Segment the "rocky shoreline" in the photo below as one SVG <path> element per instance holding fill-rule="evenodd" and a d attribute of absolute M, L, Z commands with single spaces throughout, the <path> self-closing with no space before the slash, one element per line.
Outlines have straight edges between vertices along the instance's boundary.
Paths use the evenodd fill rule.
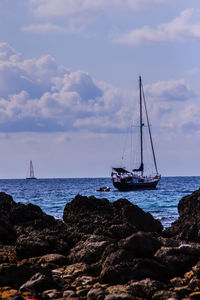
<path fill-rule="evenodd" d="M 12 299 L 19 294 L 24 299 L 96 299 L 100 300 L 123 299 L 141 300 L 146 299 L 200 299 L 200 189 L 181 199 L 178 205 L 179 219 L 164 231 L 162 224 L 150 215 L 123 198 L 111 203 L 106 199 L 98 199 L 93 196 L 89 197 L 78 195 L 70 202 L 65 205 L 62 222 L 44 213 L 38 206 L 31 204 L 25 205 L 15 202 L 12 197 L 0 192 L 0 299 Z"/>

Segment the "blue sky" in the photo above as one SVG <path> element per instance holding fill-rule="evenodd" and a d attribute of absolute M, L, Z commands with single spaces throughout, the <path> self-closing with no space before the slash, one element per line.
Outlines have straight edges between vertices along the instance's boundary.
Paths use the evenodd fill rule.
<path fill-rule="evenodd" d="M 36 176 L 41 177 L 106 177 L 110 175 L 111 166 L 120 164 L 124 145 L 124 136 L 131 121 L 136 114 L 138 76 L 142 75 L 145 92 L 148 104 L 159 171 L 163 176 L 188 175 L 199 175 L 200 121 L 200 89 L 199 85 L 200 69 L 199 51 L 200 47 L 200 5 L 198 0 L 106 0 L 0 0 L 0 155 L 0 178 L 25 178 L 29 160 L 33 160 Z"/>

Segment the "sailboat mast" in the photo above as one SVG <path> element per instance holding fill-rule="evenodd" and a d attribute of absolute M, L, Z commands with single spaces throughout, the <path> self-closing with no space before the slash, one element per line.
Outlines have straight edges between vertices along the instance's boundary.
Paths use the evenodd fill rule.
<path fill-rule="evenodd" d="M 144 103 L 145 110 L 147 122 L 149 134 L 151 145 L 153 156 L 154 164 L 156 172 L 157 175 L 158 173 L 156 158 L 154 149 L 152 136 L 151 132 L 149 119 L 147 109 L 145 97 L 143 87 L 142 88 L 142 92 Z"/>
<path fill-rule="evenodd" d="M 140 101 L 140 143 L 141 159 L 141 167 L 142 165 L 141 175 L 143 175 L 143 123 L 142 118 L 143 120 L 142 113 L 142 85 L 141 76 L 139 76 L 139 85 Z"/>

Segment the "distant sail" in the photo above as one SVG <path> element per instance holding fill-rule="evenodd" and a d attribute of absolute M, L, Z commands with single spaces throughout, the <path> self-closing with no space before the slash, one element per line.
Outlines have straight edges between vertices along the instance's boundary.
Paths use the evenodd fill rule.
<path fill-rule="evenodd" d="M 34 174 L 34 172 L 32 160 L 30 160 L 29 176 L 25 179 L 37 179 Z"/>

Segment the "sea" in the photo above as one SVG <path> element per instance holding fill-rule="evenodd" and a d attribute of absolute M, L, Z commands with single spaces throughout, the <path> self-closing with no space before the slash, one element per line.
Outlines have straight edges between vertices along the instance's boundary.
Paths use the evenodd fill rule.
<path fill-rule="evenodd" d="M 157 219 L 159 219 L 165 228 L 169 227 L 178 217 L 178 212 L 177 207 L 181 198 L 200 188 L 200 177 L 194 176 L 196 177 L 163 177 L 155 190 L 136 191 L 126 192 L 120 192 L 112 186 L 111 178 L 60 178 L 28 180 L 24 179 L 0 179 L 0 191 L 8 194 L 12 196 L 15 202 L 19 202 L 25 204 L 31 203 L 37 205 L 46 213 L 55 217 L 55 218 L 62 219 L 64 207 L 68 203 L 78 194 L 86 196 L 90 196 L 93 195 L 98 198 L 106 198 L 111 202 L 121 198 L 127 199 L 132 203 L 139 206 L 143 210 L 152 214 Z M 103 186 L 110 186 L 110 192 L 97 192 L 96 189 Z"/>

